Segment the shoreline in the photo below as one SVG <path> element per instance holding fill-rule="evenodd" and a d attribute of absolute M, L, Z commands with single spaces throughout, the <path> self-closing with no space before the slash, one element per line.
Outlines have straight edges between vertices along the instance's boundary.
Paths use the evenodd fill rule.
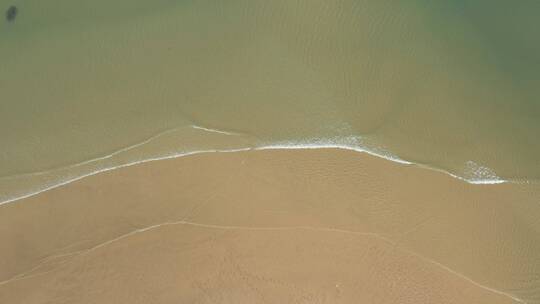
<path fill-rule="evenodd" d="M 150 162 L 177 158 L 192 155 L 207 153 L 229 153 L 247 151 L 283 150 L 324 149 L 339 149 L 363 153 L 392 162 L 404 165 L 409 165 L 441 173 L 469 184 L 480 185 L 486 185 L 510 183 L 514 183 L 518 184 L 523 183 L 527 184 L 534 183 L 534 181 L 507 180 L 498 178 L 486 179 L 481 180 L 469 179 L 458 175 L 446 170 L 423 164 L 411 162 L 389 154 L 378 153 L 364 147 L 359 147 L 343 144 L 334 144 L 330 143 L 320 144 L 316 141 L 311 143 L 279 143 L 265 145 L 258 147 L 251 147 L 225 150 L 213 149 L 187 152 L 148 158 L 134 161 L 119 165 L 100 169 L 71 178 L 59 181 L 49 186 L 45 186 L 38 190 L 33 191 L 0 201 L 0 206 L 18 201 L 71 183 L 87 177 L 109 171 Z M 108 159 L 119 154 L 144 145 L 162 135 L 174 132 L 177 128 L 161 132 L 142 142 L 126 147 L 104 156 L 92 159 L 79 163 L 46 171 L 21 174 L 14 177 L 4 177 L 4 179 L 19 178 L 23 176 L 52 174 L 56 171 L 72 168 Z M 191 126 L 192 128 L 203 131 L 229 135 L 234 135 L 233 133 L 196 126 Z M 491 171 L 491 169 L 479 166 L 480 169 L 486 169 Z"/>
<path fill-rule="evenodd" d="M 85 272 L 99 275 L 104 263 L 113 268 L 128 260 L 130 267 L 117 270 L 118 275 L 132 277 L 138 266 L 145 275 L 153 273 L 152 265 L 190 265 L 206 255 L 217 264 L 248 266 L 244 256 L 256 257 L 257 265 L 267 265 L 262 260 L 267 251 L 274 266 L 252 268 L 253 275 L 275 280 L 283 274 L 281 268 L 287 260 L 299 258 L 306 266 L 295 270 L 311 278 L 310 271 L 321 271 L 321 275 L 312 277 L 327 285 L 335 279 L 349 296 L 355 280 L 368 280 L 370 290 L 379 290 L 384 282 L 405 286 L 400 270 L 407 265 L 406 277 L 416 282 L 415 291 L 434 296 L 447 295 L 439 303 L 510 303 L 528 302 L 528 288 L 534 288 L 534 283 L 523 280 L 540 268 L 534 259 L 540 211 L 535 202 L 540 190 L 534 185 L 508 185 L 477 187 L 435 172 L 412 166 L 404 166 L 352 151 L 340 149 L 312 149 L 290 150 L 278 149 L 229 153 L 206 153 L 141 164 L 104 172 L 26 199 L 24 203 L 3 205 L 0 219 L 4 224 L 0 236 L 6 239 L 0 251 L 0 282 L 0 298 L 22 288 L 47 293 L 55 290 L 55 282 L 71 276 L 84 281 L 71 286 L 79 294 L 87 283 Z M 211 273 L 196 268 L 175 272 L 165 285 L 175 282 L 180 284 L 195 283 L 206 278 L 214 283 Z M 378 265 L 372 272 L 389 271 L 382 280 L 363 275 L 370 265 Z M 240 251 L 231 256 L 234 264 L 212 259 L 226 256 L 230 246 Z M 365 260 L 366 270 L 336 265 L 336 260 L 354 265 Z M 314 245 L 318 248 L 326 248 L 332 252 L 320 257 L 310 248 Z M 187 300 L 194 290 L 187 287 L 179 297 Z M 168 252 L 177 252 L 187 255 L 179 260 L 177 255 L 159 257 Z M 455 284 L 460 296 L 447 289 L 448 284 Z M 280 279 L 291 284 L 295 276 L 287 275 Z M 94 288 L 104 288 L 100 280 L 92 280 Z M 370 235 L 390 240 L 389 244 L 378 241 Z M 185 247 L 201 250 L 193 256 Z M 227 287 L 214 287 L 217 292 L 231 290 Z M 231 282 L 242 285 L 242 279 L 230 278 Z M 139 254 L 150 251 L 152 255 L 143 259 Z M 512 266 L 528 264 L 527 270 Z M 374 254 L 361 252 L 374 248 Z M 425 282 L 433 282 L 437 285 L 429 287 Z M 498 260 L 496 269 L 489 266 Z M 276 254 L 285 260 L 274 260 Z M 458 302 L 448 300 L 451 294 Z M 391 259 L 379 265 L 381 259 Z"/>

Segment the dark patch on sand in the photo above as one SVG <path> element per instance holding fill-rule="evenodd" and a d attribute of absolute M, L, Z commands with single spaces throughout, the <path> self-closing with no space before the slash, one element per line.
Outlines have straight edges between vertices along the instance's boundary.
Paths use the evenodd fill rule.
<path fill-rule="evenodd" d="M 8 22 L 10 22 L 14 21 L 17 16 L 18 10 L 19 9 L 15 6 L 11 6 L 6 10 L 5 14 L 5 17 Z"/>

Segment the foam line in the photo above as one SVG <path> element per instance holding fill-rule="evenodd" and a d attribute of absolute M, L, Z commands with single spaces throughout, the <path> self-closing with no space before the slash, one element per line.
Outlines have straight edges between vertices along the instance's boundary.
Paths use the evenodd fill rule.
<path fill-rule="evenodd" d="M 56 168 L 49 170 L 33 172 L 24 173 L 16 175 L 0 177 L 0 180 L 4 179 L 10 179 L 23 177 L 30 176 L 37 176 L 47 174 L 56 171 L 64 169 L 75 168 L 88 164 L 104 160 L 109 159 L 119 154 L 142 146 L 149 143 L 162 136 L 176 131 L 181 128 L 175 128 L 173 129 L 165 130 L 146 139 L 141 142 L 122 148 L 107 155 L 91 159 L 78 163 L 69 165 L 65 167 Z"/>
<path fill-rule="evenodd" d="M 15 201 L 31 197 L 50 190 L 63 186 L 82 179 L 91 176 L 101 173 L 135 165 L 154 161 L 170 159 L 191 155 L 198 154 L 207 153 L 224 152 L 237 152 L 251 150 L 251 148 L 241 148 L 243 149 L 220 150 L 205 150 L 189 152 L 175 154 L 159 157 L 145 159 L 124 164 L 100 169 L 73 178 L 69 178 L 50 186 L 47 186 L 41 189 L 29 192 L 29 193 L 11 198 L 0 202 L 0 206 L 6 204 L 15 202 Z"/>
<path fill-rule="evenodd" d="M 366 153 L 370 155 L 378 157 L 401 164 L 412 165 L 444 173 L 452 177 L 471 184 L 487 185 L 485 184 L 498 184 L 510 182 L 499 178 L 495 176 L 485 179 L 468 179 L 457 175 L 445 170 L 422 164 L 414 163 L 405 160 L 386 152 L 379 152 L 362 147 L 357 143 L 360 141 L 358 137 L 343 137 L 338 139 L 328 140 L 314 139 L 310 141 L 296 142 L 280 142 L 263 145 L 251 148 L 244 148 L 224 150 L 212 149 L 180 153 L 176 153 L 159 157 L 154 157 L 135 161 L 115 166 L 103 168 L 71 178 L 64 179 L 52 185 L 42 187 L 22 195 L 17 195 L 0 202 L 0 205 L 14 202 L 18 200 L 28 198 L 43 192 L 63 186 L 86 177 L 113 170 L 153 161 L 169 159 L 196 154 L 223 152 L 221 153 L 246 151 L 251 150 L 281 150 L 285 149 L 290 150 L 315 149 L 340 149 Z M 164 135 L 180 129 L 176 128 L 161 132 L 151 137 L 140 143 L 123 148 L 108 155 L 65 167 L 56 170 L 73 168 L 94 162 L 111 158 L 116 155 L 144 145 Z M 185 127 L 190 127 L 200 130 L 227 135 L 238 135 L 234 133 L 206 128 L 194 125 Z M 27 175 L 40 175 L 52 172 L 55 170 L 24 174 Z M 342 142 L 353 142 L 353 144 L 347 144 Z M 483 166 L 478 168 L 485 169 Z"/>
<path fill-rule="evenodd" d="M 216 129 L 208 128 L 196 125 L 191 125 L 190 127 L 195 129 L 202 130 L 208 132 L 215 133 L 232 136 L 237 136 L 241 134 L 225 131 Z"/>
<path fill-rule="evenodd" d="M 357 152 L 366 153 L 370 155 L 378 157 L 398 163 L 410 165 L 414 163 L 412 163 L 394 156 L 376 153 L 372 151 L 358 147 L 339 144 L 323 144 L 315 143 L 311 144 L 307 143 L 302 144 L 291 144 L 287 145 L 277 144 L 273 144 L 256 148 L 256 150 L 278 150 L 283 149 L 287 150 L 316 149 L 340 149 L 353 151 Z"/>
<path fill-rule="evenodd" d="M 486 179 L 468 179 L 457 175 L 445 170 L 419 163 L 415 163 L 407 161 L 391 155 L 378 153 L 358 147 L 338 144 L 315 144 L 300 144 L 282 145 L 278 144 L 270 145 L 258 148 L 256 150 L 288 149 L 292 150 L 297 149 L 340 149 L 361 152 L 401 164 L 418 166 L 422 168 L 444 173 L 452 177 L 463 181 L 472 184 L 484 185 L 489 184 L 500 184 L 510 182 L 510 181 L 498 178 Z"/>

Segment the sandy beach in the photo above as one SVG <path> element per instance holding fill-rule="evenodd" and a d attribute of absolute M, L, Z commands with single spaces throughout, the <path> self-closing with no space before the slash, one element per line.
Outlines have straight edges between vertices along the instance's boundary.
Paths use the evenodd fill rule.
<path fill-rule="evenodd" d="M 540 52 L 540 1 L 244 0 L 210 1 L 133 0 L 49 1 L 0 0 L 0 191 L 0 304 L 118 304 L 266 303 L 437 304 L 540 304 Z"/>
<path fill-rule="evenodd" d="M 274 150 L 200 154 L 136 165 L 95 175 L 23 200 L 0 206 L 0 303 L 416 303 L 540 303 L 540 203 L 540 186 L 530 184 L 471 185 L 442 173 L 392 162 L 362 153 L 332 149 Z"/>

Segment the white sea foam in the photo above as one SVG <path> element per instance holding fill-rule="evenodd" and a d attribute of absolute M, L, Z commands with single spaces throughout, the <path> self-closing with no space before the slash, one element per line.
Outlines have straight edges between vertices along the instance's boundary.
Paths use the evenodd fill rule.
<path fill-rule="evenodd" d="M 497 176 L 492 169 L 479 165 L 472 161 L 465 162 L 467 170 L 465 176 L 460 176 L 445 170 L 423 164 L 410 162 L 402 159 L 383 149 L 377 148 L 368 149 L 358 144 L 360 140 L 354 136 L 349 138 L 345 138 L 330 140 L 320 140 L 301 142 L 286 142 L 271 144 L 258 148 L 259 150 L 276 149 L 317 149 L 332 148 L 349 150 L 366 153 L 370 155 L 378 157 L 398 163 L 408 165 L 413 165 L 447 174 L 452 177 L 471 184 L 499 184 L 509 182 Z"/>
<path fill-rule="evenodd" d="M 89 164 L 110 159 L 117 155 L 137 148 L 150 143 L 163 136 L 172 133 L 176 131 L 181 128 L 174 128 L 172 129 L 166 130 L 152 136 L 138 143 L 124 147 L 118 150 L 106 155 L 99 157 L 91 159 L 78 163 L 69 165 L 65 167 L 50 170 L 40 171 L 25 173 L 9 176 L 4 176 L 0 177 L 0 180 L 10 179 L 49 174 L 55 171 L 60 170 L 80 167 Z"/>
<path fill-rule="evenodd" d="M 193 125 L 190 126 L 191 128 L 208 132 L 221 134 L 226 135 L 237 136 L 242 134 L 226 131 L 210 128 L 205 127 L 193 124 Z"/>
<path fill-rule="evenodd" d="M 486 179 L 472 178 L 464 177 L 456 175 L 448 171 L 429 166 L 420 164 L 418 164 L 418 166 L 445 173 L 452 177 L 466 182 L 471 184 L 484 185 L 495 184 L 499 184 L 511 182 L 512 181 L 502 179 L 497 177 L 498 178 L 490 178 Z"/>
<path fill-rule="evenodd" d="M 31 197 L 46 191 L 54 189 L 71 183 L 87 177 L 113 170 L 127 167 L 153 161 L 163 160 L 176 158 L 190 155 L 206 153 L 223 152 L 237 152 L 251 150 L 251 148 L 241 148 L 243 149 L 219 150 L 206 150 L 196 151 L 181 153 L 177 153 L 163 156 L 144 159 L 123 164 L 116 166 L 107 167 L 103 168 L 87 173 L 71 178 L 64 179 L 57 181 L 51 185 L 47 185 L 31 190 L 26 193 L 22 195 L 15 196 L 6 200 L 0 202 L 0 205 L 11 203 L 18 200 Z"/>
<path fill-rule="evenodd" d="M 401 164 L 409 165 L 413 165 L 445 173 L 453 177 L 472 184 L 497 184 L 509 182 L 498 177 L 493 170 L 478 164 L 472 161 L 468 161 L 465 165 L 464 176 L 459 176 L 453 173 L 437 168 L 422 164 L 414 163 L 404 160 L 384 149 L 379 147 L 370 147 L 363 138 L 356 136 L 341 136 L 343 137 L 325 138 L 313 138 L 296 141 L 282 141 L 260 144 L 253 147 L 249 147 L 234 149 L 206 149 L 193 151 L 177 152 L 138 160 L 113 166 L 106 166 L 75 176 L 65 176 L 48 184 L 43 184 L 35 188 L 20 194 L 15 195 L 0 201 L 0 205 L 14 202 L 21 199 L 27 198 L 52 189 L 57 188 L 86 177 L 113 170 L 153 161 L 169 159 L 196 154 L 222 152 L 220 153 L 236 152 L 252 150 L 307 149 L 342 149 L 365 153 Z M 137 144 L 123 148 L 108 155 L 58 169 L 62 170 L 79 167 L 93 163 L 106 160 L 124 152 L 140 147 L 176 130 L 177 128 L 159 133 Z M 189 126 L 190 127 L 198 130 L 230 136 L 236 136 L 241 135 L 236 133 L 203 127 L 196 125 Z M 54 171 L 43 171 L 15 176 L 15 178 L 36 175 L 43 175 L 49 173 L 54 173 Z"/>
<path fill-rule="evenodd" d="M 383 158 L 391 161 L 403 164 L 412 164 L 412 163 L 402 159 L 382 149 L 377 150 L 375 149 L 367 149 L 361 146 L 359 137 L 350 136 L 348 137 L 329 139 L 316 139 L 300 141 L 292 141 L 278 142 L 261 146 L 255 149 L 259 150 L 282 149 L 330 149 L 328 148 L 349 150 L 366 153 L 375 156 Z"/>
<path fill-rule="evenodd" d="M 487 167 L 480 165 L 473 161 L 467 161 L 465 164 L 464 174 L 470 181 L 475 182 L 484 183 L 488 182 L 493 183 L 500 183 L 504 181 L 499 177 L 497 175 L 493 170 Z"/>

